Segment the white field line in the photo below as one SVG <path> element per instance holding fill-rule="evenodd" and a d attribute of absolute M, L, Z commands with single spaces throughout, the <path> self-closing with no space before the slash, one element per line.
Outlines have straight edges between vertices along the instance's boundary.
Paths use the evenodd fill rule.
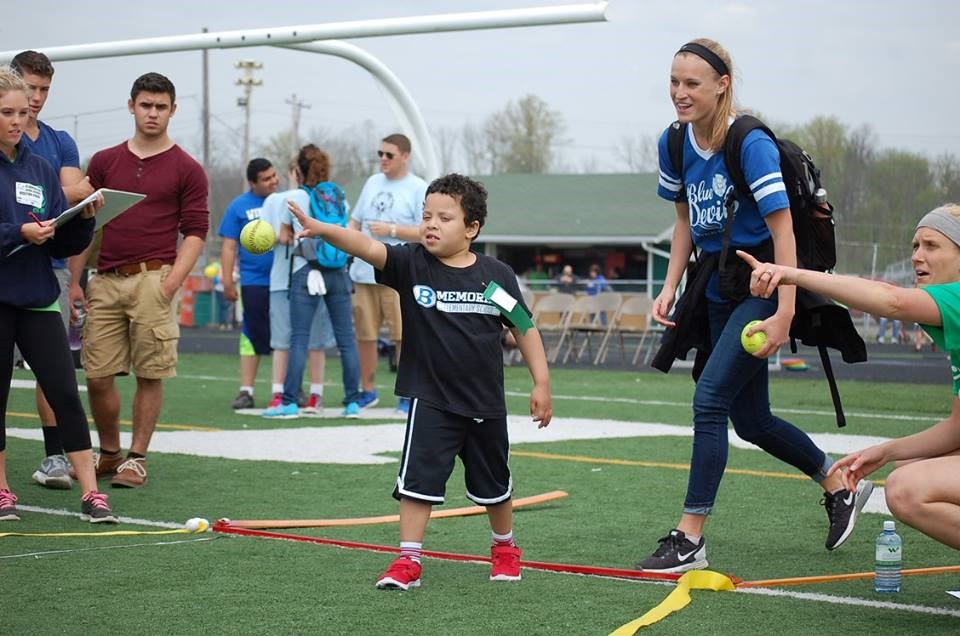
<path fill-rule="evenodd" d="M 677 402 L 657 400 L 644 400 L 632 398 L 626 398 L 562 395 L 555 394 L 551 397 L 555 400 L 566 400 L 592 402 L 607 402 L 654 406 L 665 406 L 690 408 L 691 402 Z M 926 415 L 887 414 L 880 413 L 858 412 L 844 411 L 845 416 L 858 418 L 937 422 L 946 417 L 933 417 Z M 774 407 L 774 411 L 779 412 L 804 415 L 813 415 L 835 417 L 834 411 Z M 512 397 L 529 397 L 529 394 L 524 392 L 506 391 L 506 395 Z"/>
<path fill-rule="evenodd" d="M 605 402 L 653 406 L 662 406 L 690 408 L 690 402 L 678 402 L 658 400 L 645 400 L 633 398 L 553 394 L 552 399 L 586 402 Z M 845 411 L 845 415 L 849 418 L 878 419 L 902 421 L 913 421 L 936 422 L 945 418 L 926 415 L 894 414 L 851 411 Z M 775 411 L 789 414 L 834 417 L 834 411 L 808 409 L 786 408 L 776 407 Z M 180 379 L 226 382 L 236 383 L 236 378 L 225 378 L 217 376 L 195 375 L 178 375 Z M 11 383 L 11 388 L 20 389 L 33 389 L 36 384 L 34 380 L 26 380 L 14 379 Z M 505 391 L 506 395 L 512 397 L 528 397 L 529 393 L 512 391 Z M 84 393 L 87 389 L 85 385 L 79 385 L 80 391 Z M 340 386 L 336 383 L 326 383 L 325 386 Z M 390 387 L 377 386 L 377 389 Z"/>
<path fill-rule="evenodd" d="M 184 523 L 168 522 L 126 517 L 117 517 L 121 523 L 128 524 L 157 527 L 169 529 L 179 529 L 184 527 Z M 75 512 L 62 509 L 54 509 L 24 505 L 18 505 L 17 508 L 24 511 L 51 515 L 75 517 L 79 518 L 80 514 Z"/>
<path fill-rule="evenodd" d="M 960 610 L 943 608 L 912 604 L 906 604 L 845 596 L 837 596 L 819 593 L 799 592 L 777 589 L 755 588 L 742 588 L 737 590 L 737 593 L 755 594 L 764 596 L 787 597 L 801 600 L 852 606 L 877 608 L 925 614 L 939 615 L 960 618 Z"/>
<path fill-rule="evenodd" d="M 164 546 L 215 540 L 222 537 L 213 536 L 171 541 L 163 541 L 148 543 L 90 547 L 62 550 L 55 550 L 6 555 L 0 556 L 0 559 L 11 559 L 29 557 L 39 558 L 45 556 L 83 552 L 133 548 L 142 547 Z"/>

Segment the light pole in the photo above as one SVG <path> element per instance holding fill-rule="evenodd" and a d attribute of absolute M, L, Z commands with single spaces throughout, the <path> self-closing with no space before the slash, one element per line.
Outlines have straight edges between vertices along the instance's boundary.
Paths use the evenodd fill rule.
<path fill-rule="evenodd" d="M 262 85 L 262 80 L 253 77 L 253 72 L 262 68 L 263 64 L 253 60 L 242 60 L 235 63 L 235 68 L 243 70 L 243 77 L 235 79 L 235 84 L 244 88 L 244 96 L 237 99 L 237 104 L 245 109 L 243 164 L 243 170 L 250 161 L 250 98 L 254 87 Z"/>

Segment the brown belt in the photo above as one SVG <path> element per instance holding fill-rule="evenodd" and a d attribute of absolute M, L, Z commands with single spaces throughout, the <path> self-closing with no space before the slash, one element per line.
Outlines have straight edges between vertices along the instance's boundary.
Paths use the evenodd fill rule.
<path fill-rule="evenodd" d="M 144 262 L 127 264 L 105 270 L 98 270 L 98 274 L 110 274 L 120 276 L 129 276 L 149 271 L 153 271 L 161 269 L 166 264 L 158 259 L 153 259 Z"/>

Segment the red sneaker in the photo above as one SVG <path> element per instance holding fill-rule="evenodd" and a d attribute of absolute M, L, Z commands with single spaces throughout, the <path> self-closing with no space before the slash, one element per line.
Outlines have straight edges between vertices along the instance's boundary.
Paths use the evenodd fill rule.
<path fill-rule="evenodd" d="M 273 396 L 268 405 L 267 408 L 273 408 L 282 405 L 282 393 L 274 393 Z"/>
<path fill-rule="evenodd" d="M 302 410 L 304 413 L 314 415 L 321 415 L 324 409 L 321 397 L 315 393 L 311 393 L 305 405 Z"/>
<path fill-rule="evenodd" d="M 491 568 L 490 581 L 517 581 L 521 580 L 520 558 L 522 551 L 518 546 L 493 546 L 491 549 Z"/>
<path fill-rule="evenodd" d="M 396 559 L 376 583 L 377 589 L 399 589 L 404 591 L 420 586 L 421 564 L 407 557 L 401 557 Z"/>

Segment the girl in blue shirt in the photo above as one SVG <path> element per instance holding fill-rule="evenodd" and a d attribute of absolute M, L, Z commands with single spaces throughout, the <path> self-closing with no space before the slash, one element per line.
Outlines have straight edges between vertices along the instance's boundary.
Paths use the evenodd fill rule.
<path fill-rule="evenodd" d="M 76 217 L 57 228 L 53 221 L 66 207 L 58 175 L 46 161 L 31 153 L 21 141 L 29 110 L 25 83 L 8 66 L 0 67 L 0 279 L 3 283 L 0 287 L 0 521 L 19 519 L 16 495 L 11 491 L 6 475 L 5 413 L 12 375 L 14 343 L 18 346 L 54 411 L 63 447 L 74 468 L 81 487 L 81 518 L 93 522 L 118 522 L 107 502 L 107 496 L 97 491 L 88 423 L 79 397 L 73 361 L 59 312 L 59 286 L 52 270 L 51 257 L 62 258 L 82 252 L 91 241 L 94 229 L 94 214 L 101 203 L 91 204 Z"/>
<path fill-rule="evenodd" d="M 684 312 L 694 307 L 705 312 L 711 350 L 697 384 L 693 402 L 694 438 L 688 487 L 680 522 L 661 541 L 654 553 L 637 564 L 638 569 L 665 572 L 677 572 L 708 567 L 703 530 L 713 506 L 727 460 L 729 418 L 739 436 L 806 474 L 822 487 L 830 526 L 825 547 L 832 550 L 846 540 L 873 486 L 867 481 L 848 492 L 838 474 L 828 475 L 832 460 L 814 444 L 805 432 L 770 413 L 767 360 L 787 341 L 795 309 L 795 287 L 786 287 L 770 298 L 750 297 L 744 280 L 742 292 L 721 287 L 718 272 L 713 271 L 698 297 L 684 299 Z M 662 291 L 653 302 L 652 319 L 672 330 L 677 326 L 670 316 L 680 282 L 695 247 L 704 262 L 716 262 L 722 246 L 728 211 L 725 200 L 733 192 L 730 247 L 770 254 L 777 263 L 796 265 L 796 250 L 789 205 L 780 170 L 778 146 L 761 130 L 752 130 L 743 141 L 741 167 L 752 192 L 748 195 L 735 191 L 724 163 L 723 145 L 729 127 L 734 118 L 733 67 L 729 54 L 715 41 L 700 38 L 683 46 L 674 57 L 670 75 L 670 96 L 680 124 L 684 124 L 682 175 L 672 166 L 666 130 L 659 141 L 660 169 L 658 195 L 675 203 L 676 215 L 668 268 Z M 764 331 L 766 343 L 752 356 L 742 348 L 740 340 L 744 326 L 754 320 L 762 321 L 749 332 Z M 737 264 L 732 248 L 728 256 Z"/>
<path fill-rule="evenodd" d="M 960 205 L 948 204 L 929 212 L 919 222 L 914 236 L 912 261 L 919 288 L 903 289 L 886 283 L 849 276 L 838 276 L 762 262 L 743 252 L 737 253 L 752 267 L 751 292 L 768 299 L 780 285 L 796 285 L 834 299 L 850 307 L 905 322 L 918 322 L 939 347 L 949 352 L 953 379 L 951 412 L 948 417 L 925 430 L 903 438 L 893 439 L 850 454 L 836 462 L 830 469 L 830 475 L 842 475 L 847 488 L 892 461 L 898 463 L 885 482 L 886 503 L 895 517 L 946 545 L 960 550 L 960 437 Z"/>

